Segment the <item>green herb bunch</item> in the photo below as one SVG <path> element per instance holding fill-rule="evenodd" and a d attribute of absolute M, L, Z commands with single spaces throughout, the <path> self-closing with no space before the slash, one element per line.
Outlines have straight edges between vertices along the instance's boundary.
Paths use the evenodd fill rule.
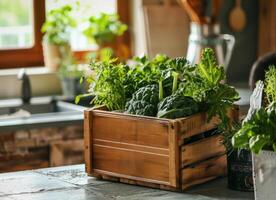
<path fill-rule="evenodd" d="M 108 60 L 100 62 L 92 62 L 91 67 L 95 74 L 87 78 L 90 83 L 89 93 L 95 96 L 93 103 L 96 105 L 105 105 L 110 111 L 123 109 L 132 114 L 136 114 L 161 117 L 164 118 L 177 118 L 191 115 L 201 111 L 207 111 L 209 119 L 217 115 L 222 119 L 222 127 L 227 128 L 229 125 L 229 120 L 227 115 L 227 111 L 239 97 L 235 89 L 223 83 L 225 77 L 225 73 L 223 67 L 217 65 L 214 53 L 211 49 L 205 49 L 202 55 L 201 61 L 198 65 L 193 66 L 183 57 L 172 59 L 164 55 L 158 55 L 152 59 L 145 56 L 133 59 L 134 65 L 117 64 L 117 60 Z"/>
<path fill-rule="evenodd" d="M 120 36 L 128 29 L 127 25 L 123 23 L 119 20 L 119 16 L 116 14 L 110 14 L 102 13 L 98 16 L 90 16 L 88 24 L 86 28 L 85 28 L 83 32 L 84 34 L 90 41 L 95 42 L 99 45 L 104 45 L 104 44 L 113 42 L 116 36 Z"/>
<path fill-rule="evenodd" d="M 207 111 L 208 115 L 208 120 L 217 115 L 218 115 L 222 121 L 221 126 L 226 129 L 229 125 L 229 118 L 227 115 L 227 109 L 231 107 L 235 101 L 239 100 L 239 95 L 235 89 L 227 84 L 223 83 L 225 79 L 226 75 L 223 67 L 217 64 L 215 55 L 213 50 L 207 47 L 202 54 L 200 63 L 188 69 L 185 75 L 186 82 L 182 83 L 181 88 L 184 96 L 188 96 L 191 97 L 201 104 L 201 111 Z"/>
<path fill-rule="evenodd" d="M 266 98 L 269 104 L 276 101 L 276 68 L 273 64 L 272 66 L 270 66 L 268 71 L 266 72 L 265 77 L 265 88 Z"/>
<path fill-rule="evenodd" d="M 125 66 L 122 64 L 117 64 L 115 58 L 110 60 L 106 60 L 102 62 L 93 62 L 89 65 L 93 71 L 95 76 L 89 76 L 88 81 L 90 84 L 90 88 L 88 92 L 94 95 L 93 103 L 96 105 L 104 105 L 110 110 L 123 110 L 126 102 L 126 95 L 124 83 L 124 80 L 127 72 Z"/>
<path fill-rule="evenodd" d="M 243 124 L 240 130 L 233 136 L 232 141 L 233 146 L 237 148 L 242 148 L 249 149 L 253 152 L 258 154 L 262 149 L 276 151 L 276 102 L 273 102 L 267 109 L 263 108 L 263 107 L 255 112 L 252 116 L 252 118 Z"/>
<path fill-rule="evenodd" d="M 67 5 L 60 8 L 54 9 L 47 13 L 46 20 L 41 29 L 42 33 L 46 33 L 44 35 L 44 40 L 48 42 L 49 43 L 57 45 L 65 45 L 69 43 L 70 39 L 70 28 L 75 27 L 77 26 L 76 22 L 72 16 L 71 15 L 72 11 L 72 7 L 69 5 Z"/>
<path fill-rule="evenodd" d="M 276 151 L 276 69 L 272 65 L 266 73 L 265 78 L 265 98 L 269 103 L 268 107 L 263 107 L 253 113 L 252 117 L 248 121 L 244 122 L 242 126 L 238 132 L 234 135 L 232 139 L 232 143 L 235 148 L 242 148 L 249 149 L 253 152 L 257 154 L 262 150 Z"/>

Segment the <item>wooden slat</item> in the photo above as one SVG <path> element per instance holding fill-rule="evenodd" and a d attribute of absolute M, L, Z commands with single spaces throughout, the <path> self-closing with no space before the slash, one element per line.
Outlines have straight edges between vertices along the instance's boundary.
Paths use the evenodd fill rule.
<path fill-rule="evenodd" d="M 138 151 L 127 149 L 99 145 L 93 144 L 93 171 L 102 171 L 104 174 L 111 175 L 110 173 L 116 174 L 117 177 L 121 177 L 130 176 L 135 180 L 143 180 L 147 182 L 146 178 L 147 179 L 154 180 L 158 182 L 163 182 L 169 185 L 169 157 L 165 155 L 146 152 Z"/>
<path fill-rule="evenodd" d="M 225 154 L 225 148 L 222 143 L 221 138 L 222 140 L 222 135 L 217 135 L 204 139 L 200 140 L 196 142 L 190 144 L 184 145 L 181 148 L 181 166 L 182 168 L 191 164 L 214 157 Z"/>
<path fill-rule="evenodd" d="M 93 111 L 93 126 L 92 124 L 93 139 L 98 139 L 132 144 L 149 146 L 153 147 L 162 148 L 168 148 L 169 143 L 168 138 L 168 122 L 164 121 L 154 120 L 146 119 L 148 118 L 135 117 L 118 113 L 114 113 L 101 111 Z"/>
<path fill-rule="evenodd" d="M 221 176 L 226 176 L 227 166 L 226 155 L 221 155 L 223 156 L 216 157 L 198 164 L 194 166 L 190 166 L 182 170 L 182 190 L 184 190 L 192 186 L 203 183 Z"/>
<path fill-rule="evenodd" d="M 205 132 L 209 130 L 214 129 L 219 122 L 219 119 L 216 117 L 214 117 L 211 121 L 207 123 L 207 114 L 205 113 L 201 113 L 185 118 L 176 120 L 178 124 L 178 133 L 180 136 L 180 140 L 182 141 L 186 138 L 188 138 L 201 133 Z"/>
<path fill-rule="evenodd" d="M 275 10 L 276 8 L 276 1 L 274 0 L 259 0 L 259 39 L 258 52 L 258 56 L 261 56 L 268 52 L 275 51 L 276 47 L 276 22 L 275 24 L 276 14 Z"/>
<path fill-rule="evenodd" d="M 167 156 L 169 156 L 169 150 L 164 148 L 159 148 L 148 146 L 142 145 L 138 145 L 126 143 L 112 141 L 97 139 L 93 139 L 93 143 L 94 145 L 107 146 L 116 148 L 120 148 L 127 149 L 135 151 L 146 152 L 155 154 L 159 154 Z"/>
<path fill-rule="evenodd" d="M 84 153 L 85 165 L 85 169 L 86 173 L 90 174 L 91 175 L 93 170 L 92 159 L 92 136 L 93 138 L 92 131 L 92 127 L 91 129 L 92 123 L 92 114 L 91 110 L 88 110 L 84 111 Z"/>

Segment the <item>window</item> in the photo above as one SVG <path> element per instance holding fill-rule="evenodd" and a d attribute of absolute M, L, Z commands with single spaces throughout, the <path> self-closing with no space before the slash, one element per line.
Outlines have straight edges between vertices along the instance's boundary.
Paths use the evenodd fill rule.
<path fill-rule="evenodd" d="M 41 41 L 42 41 L 42 35 L 40 29 L 45 19 L 45 0 L 1 0 L 0 3 L 0 68 L 22 67 L 31 66 L 43 66 L 43 57 Z"/>
<path fill-rule="evenodd" d="M 83 21 L 87 19 L 91 16 L 93 15 L 97 15 L 102 12 L 107 13 L 116 13 L 117 11 L 117 0 L 78 0 L 80 1 L 72 0 L 60 0 L 56 1 L 46 1 L 46 10 L 47 12 L 53 9 L 63 6 L 67 4 L 75 5 L 77 8 L 75 13 L 73 13 L 74 18 L 80 23 L 77 24 L 80 24 L 76 29 L 72 30 L 71 37 L 71 46 L 74 51 L 93 50 L 97 48 L 96 44 L 91 44 L 87 39 L 82 33 L 82 29 L 83 27 L 81 25 Z M 79 6 L 77 6 L 77 1 L 79 4 Z"/>
<path fill-rule="evenodd" d="M 76 2 L 76 0 L 0 0 L 0 68 L 12 68 L 38 66 L 43 66 L 42 36 L 41 27 L 45 20 L 45 11 L 69 3 L 71 4 Z M 82 6 L 81 7 L 81 17 L 83 19 L 95 14 L 102 12 L 112 13 L 117 12 L 124 23 L 129 24 L 129 0 L 78 0 Z M 84 50 L 96 49 L 95 45 L 89 43 L 81 32 L 81 27 L 73 33 L 71 40 L 73 50 L 77 51 L 75 56 L 79 57 L 83 54 Z M 129 45 L 129 33 L 125 33 L 123 37 L 119 38 L 118 42 L 123 42 L 124 44 Z"/>
<path fill-rule="evenodd" d="M 11 0 L 9 1 L 0 1 L 0 49 L 8 49 L 25 48 L 29 48 L 34 45 L 34 41 L 33 18 L 33 4 L 32 0 Z"/>

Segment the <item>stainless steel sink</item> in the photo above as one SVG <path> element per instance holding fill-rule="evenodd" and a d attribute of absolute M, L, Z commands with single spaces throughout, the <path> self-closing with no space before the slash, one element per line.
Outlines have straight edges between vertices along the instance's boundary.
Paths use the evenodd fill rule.
<path fill-rule="evenodd" d="M 29 115 L 45 114 L 54 113 L 59 113 L 74 112 L 79 113 L 77 112 L 82 112 L 85 108 L 81 106 L 75 105 L 74 104 L 58 100 L 54 100 L 50 98 L 44 98 L 40 99 L 35 99 L 29 104 L 24 104 L 19 100 L 8 100 L 0 101 L 0 118 L 5 119 L 6 115 L 8 119 L 10 115 L 14 115 L 20 111 L 20 110 L 26 112 L 24 113 L 29 113 Z"/>

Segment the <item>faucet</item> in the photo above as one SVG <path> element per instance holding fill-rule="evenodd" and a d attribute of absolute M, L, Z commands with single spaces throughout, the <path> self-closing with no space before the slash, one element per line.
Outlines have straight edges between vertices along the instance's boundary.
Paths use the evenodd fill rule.
<path fill-rule="evenodd" d="M 30 103 L 31 95 L 31 86 L 29 76 L 27 74 L 25 69 L 24 68 L 20 70 L 18 74 L 17 78 L 22 81 L 21 92 L 21 97 L 24 104 L 28 104 Z"/>

